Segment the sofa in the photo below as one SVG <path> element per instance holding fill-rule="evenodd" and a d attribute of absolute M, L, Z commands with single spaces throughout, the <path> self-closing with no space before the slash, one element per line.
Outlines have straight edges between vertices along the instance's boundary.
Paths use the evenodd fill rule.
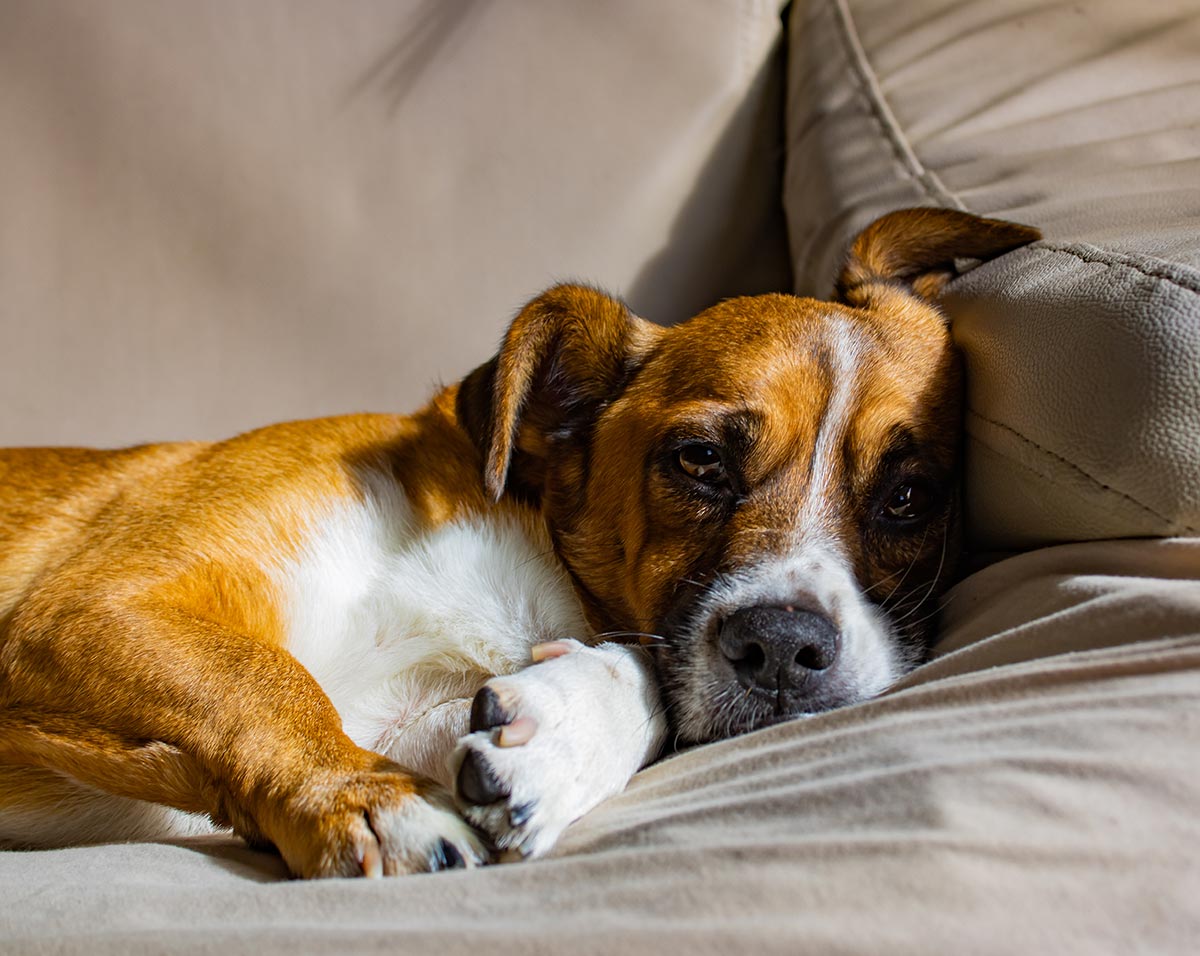
<path fill-rule="evenodd" d="M 643 317 L 675 323 L 723 296 L 781 290 L 826 297 L 847 239 L 878 214 L 901 206 L 942 205 L 1037 225 L 1046 238 L 985 265 L 964 262 L 943 303 L 968 368 L 965 443 L 969 555 L 962 580 L 947 593 L 931 659 L 876 700 L 671 755 L 571 827 L 550 859 L 378 881 L 289 881 L 279 858 L 220 835 L 175 842 L 0 853 L 0 953 L 282 952 L 591 953 L 1194 953 L 1200 950 L 1200 8 L 1188 0 L 793 0 L 273 0 L 164 3 L 159 0 L 6 0 L 0 21 L 0 444 L 119 445 L 172 438 L 217 438 L 269 421 L 370 409 L 405 411 L 487 358 L 520 303 L 559 278 L 585 279 L 623 296 Z"/>

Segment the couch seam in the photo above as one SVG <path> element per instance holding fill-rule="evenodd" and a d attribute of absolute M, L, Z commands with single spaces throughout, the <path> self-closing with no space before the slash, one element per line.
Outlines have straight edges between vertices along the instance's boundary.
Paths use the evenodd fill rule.
<path fill-rule="evenodd" d="M 859 95 L 865 101 L 868 111 L 890 148 L 896 161 L 921 188 L 929 198 L 965 211 L 972 211 L 958 196 L 948 190 L 934 171 L 923 165 L 887 102 L 860 38 L 846 0 L 831 0 L 834 16 L 846 55 L 857 81 Z M 1200 295 L 1200 277 L 1193 286 L 1178 275 L 1145 267 L 1124 254 L 1111 252 L 1085 243 L 1059 244 L 1040 242 L 1038 247 L 1067 254 L 1083 261 L 1128 268 L 1148 277 L 1161 280 L 1193 294 Z M 1168 269 L 1175 265 L 1161 260 Z"/>
<path fill-rule="evenodd" d="M 1125 254 L 1113 252 L 1084 243 L 1058 244 L 1041 241 L 1034 247 L 1065 254 L 1085 262 L 1102 265 L 1109 268 L 1118 267 L 1126 268 L 1150 278 L 1165 282 L 1193 295 L 1200 295 L 1200 277 L 1197 277 L 1195 286 L 1188 284 L 1181 275 L 1173 274 L 1165 269 L 1155 270 L 1140 264 L 1132 257 Z M 1167 268 L 1187 269 L 1162 260 L 1157 259 Z"/>
<path fill-rule="evenodd" d="M 900 125 L 885 98 L 870 64 L 845 0 L 833 0 L 834 16 L 848 61 L 858 81 L 859 91 L 867 106 L 869 112 L 891 149 L 895 159 L 913 180 L 917 182 L 930 199 L 966 211 L 966 206 L 942 184 L 938 176 L 922 164 L 901 129 Z"/>
<path fill-rule="evenodd" d="M 974 409 L 969 409 L 967 414 L 1008 433 L 1020 441 L 1058 462 L 1100 489 L 1114 494 L 1140 508 L 1153 517 L 1180 531 L 1191 533 L 1200 533 L 1200 529 L 1179 523 L 1174 519 L 1160 513 L 1128 493 L 1101 481 L 1070 460 L 1029 438 L 1010 426 L 990 418 Z M 998 448 L 983 441 L 999 453 Z M 980 436 L 974 436 L 979 440 L 984 441 Z"/>

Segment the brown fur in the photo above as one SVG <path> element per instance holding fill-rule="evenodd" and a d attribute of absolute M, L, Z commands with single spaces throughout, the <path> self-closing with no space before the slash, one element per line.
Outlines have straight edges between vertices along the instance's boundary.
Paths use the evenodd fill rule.
<path fill-rule="evenodd" d="M 0 808 L 51 801 L 55 772 L 110 793 L 206 812 L 250 838 L 275 843 L 294 872 L 306 876 L 354 872 L 352 831 L 366 813 L 428 794 L 431 785 L 350 741 L 325 693 L 285 650 L 280 600 L 267 567 L 297 554 L 313 522 L 340 500 L 360 495 L 361 469 L 386 464 L 426 528 L 496 507 L 542 516 L 594 627 L 664 630 L 687 580 L 702 582 L 778 548 L 809 493 L 809 458 L 831 388 L 831 369 L 818 327 L 833 313 L 859 325 L 874 343 L 867 380 L 836 478 L 842 539 L 853 543 L 862 587 L 883 585 L 907 566 L 924 583 L 955 515 L 949 499 L 924 539 L 882 534 L 867 520 L 898 437 L 908 436 L 907 457 L 950 483 L 957 452 L 958 368 L 942 318 L 926 299 L 943 285 L 955 255 L 988 257 L 1032 239 L 1033 230 L 942 211 L 911 211 L 886 217 L 859 237 L 839 284 L 842 305 L 780 295 L 730 300 L 675 328 L 664 329 L 632 316 L 622 304 L 588 288 L 559 286 L 530 303 L 512 325 L 497 357 L 412 417 L 358 416 L 273 426 L 216 444 L 167 444 L 110 452 L 53 449 L 0 451 L 0 764 Z M 725 500 L 701 497 L 672 471 L 671 442 L 689 438 L 736 445 L 740 494 Z"/>

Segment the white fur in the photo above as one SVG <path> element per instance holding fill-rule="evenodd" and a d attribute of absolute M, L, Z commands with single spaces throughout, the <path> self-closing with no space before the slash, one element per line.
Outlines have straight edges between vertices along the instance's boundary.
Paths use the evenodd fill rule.
<path fill-rule="evenodd" d="M 702 738 L 713 733 L 714 676 L 719 670 L 719 651 L 715 635 L 720 621 L 744 607 L 796 605 L 826 615 L 840 632 L 840 667 L 854 699 L 865 699 L 881 693 L 897 679 L 903 669 L 895 632 L 885 614 L 865 598 L 855 577 L 851 557 L 836 536 L 839 504 L 830 496 L 838 487 L 839 459 L 856 411 L 861 372 L 873 349 L 863 330 L 848 318 L 830 317 L 824 342 L 830 359 L 829 396 L 814 446 L 808 493 L 793 523 L 789 543 L 784 552 L 721 578 L 694 612 L 692 632 L 684 643 L 693 650 L 686 665 L 685 690 L 678 717 L 683 732 Z"/>
<path fill-rule="evenodd" d="M 649 655 L 640 648 L 611 644 L 589 647 L 573 643 L 573 651 L 509 676 L 488 681 L 511 718 L 532 718 L 538 727 L 532 739 L 520 746 L 500 747 L 496 731 L 479 731 L 463 739 L 451 765 L 455 770 L 469 751 L 478 751 L 507 792 L 506 798 L 487 806 L 466 806 L 464 813 L 471 822 L 488 833 L 499 848 L 534 857 L 550 851 L 566 826 L 608 797 L 622 791 L 634 773 L 658 754 L 666 733 L 666 718 L 659 703 L 657 685 Z"/>
<path fill-rule="evenodd" d="M 342 717 L 345 731 L 359 745 L 385 754 L 403 765 L 444 778 L 444 758 L 466 727 L 469 699 L 490 676 L 513 672 L 529 663 L 531 645 L 561 637 L 586 637 L 591 634 L 569 581 L 540 522 L 500 513 L 453 522 L 424 534 L 418 533 L 405 493 L 389 478 L 366 476 L 363 500 L 342 504 L 318 521 L 302 553 L 278 573 L 286 595 L 287 647 L 318 681 Z"/>
<path fill-rule="evenodd" d="M 808 483 L 810 491 L 796 525 L 802 534 L 825 525 L 837 516 L 827 493 L 836 486 L 839 462 L 846 433 L 853 420 L 860 372 L 871 345 L 863 340 L 864 334 L 856 324 L 844 317 L 831 317 L 827 320 L 828 332 L 823 341 L 827 347 L 831 366 L 829 378 L 830 394 L 815 443 L 812 458 L 812 470 Z"/>
<path fill-rule="evenodd" d="M 298 556 L 269 569 L 283 593 L 288 650 L 309 670 L 339 711 L 347 734 L 358 744 L 450 786 L 446 759 L 467 730 L 471 697 L 488 678 L 528 666 L 531 645 L 567 636 L 585 638 L 591 634 L 565 571 L 557 561 L 543 524 L 508 513 L 453 522 L 424 535 L 418 532 L 404 491 L 388 476 L 369 473 L 361 475 L 366 491 L 361 500 L 346 502 L 312 519 L 312 530 Z M 207 817 L 106 794 L 80 784 L 58 810 L 7 808 L 0 819 L 0 844 L 66 845 L 101 841 L 165 839 L 214 831 Z M 465 828 L 444 810 L 430 807 L 412 812 L 429 824 L 409 831 L 413 848 L 431 842 L 435 822 L 459 845 Z"/>

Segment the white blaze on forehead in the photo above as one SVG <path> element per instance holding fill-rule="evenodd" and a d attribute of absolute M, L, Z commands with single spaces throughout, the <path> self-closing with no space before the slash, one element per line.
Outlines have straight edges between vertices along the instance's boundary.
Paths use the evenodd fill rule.
<path fill-rule="evenodd" d="M 828 319 L 826 336 L 821 344 L 828 359 L 829 375 L 827 404 L 820 419 L 811 459 L 812 464 L 806 497 L 796 528 L 799 542 L 825 530 L 833 517 L 836 504 L 831 495 L 840 485 L 838 472 L 845 438 L 851 425 L 856 407 L 863 364 L 871 350 L 871 343 L 860 325 L 850 318 L 835 316 Z"/>
<path fill-rule="evenodd" d="M 849 701 L 876 696 L 907 669 L 906 652 L 886 614 L 865 596 L 855 574 L 853 557 L 839 536 L 839 510 L 848 504 L 837 495 L 842 485 L 843 449 L 861 402 L 865 366 L 874 359 L 875 345 L 870 333 L 851 318 L 834 316 L 827 319 L 824 336 L 816 344 L 823 349 L 827 368 L 826 398 L 811 452 L 811 466 L 806 493 L 792 527 L 788 546 L 738 570 L 723 575 L 701 602 L 683 642 L 693 650 L 686 667 L 679 717 L 687 732 L 702 736 L 712 730 L 712 701 L 719 688 L 714 675 L 721 671 L 720 650 L 715 639 L 721 622 L 741 609 L 758 606 L 795 607 L 828 616 L 840 634 L 839 677 Z"/>

